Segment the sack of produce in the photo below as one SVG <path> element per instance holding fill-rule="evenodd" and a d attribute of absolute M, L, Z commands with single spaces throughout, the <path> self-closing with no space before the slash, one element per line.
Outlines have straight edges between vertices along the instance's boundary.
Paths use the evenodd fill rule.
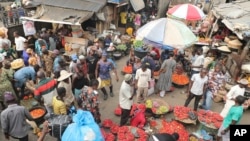
<path fill-rule="evenodd" d="M 62 136 L 64 132 L 67 127 L 72 121 L 71 117 L 67 115 L 54 115 L 48 119 L 49 125 L 50 130 L 51 128 L 50 135 L 59 139 L 61 139 Z"/>

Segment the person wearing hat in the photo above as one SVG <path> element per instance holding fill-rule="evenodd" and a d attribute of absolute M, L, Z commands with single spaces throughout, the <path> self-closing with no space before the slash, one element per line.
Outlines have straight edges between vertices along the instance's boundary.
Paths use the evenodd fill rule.
<path fill-rule="evenodd" d="M 108 96 L 107 92 L 105 88 L 107 86 L 109 86 L 110 90 L 110 95 L 111 97 L 115 96 L 113 94 L 113 87 L 111 81 L 111 79 L 110 70 L 114 70 L 112 71 L 114 72 L 116 77 L 116 81 L 120 81 L 119 80 L 115 67 L 111 61 L 108 61 L 107 57 L 107 53 L 105 52 L 103 52 L 102 57 L 97 63 L 97 64 L 95 72 L 96 78 L 100 77 L 101 81 L 101 91 L 103 92 L 104 96 L 104 100 L 107 100 Z"/>
<path fill-rule="evenodd" d="M 39 60 L 37 54 L 35 54 L 31 48 L 27 48 L 29 49 L 26 49 L 26 51 L 29 56 L 29 58 L 28 62 L 30 66 L 33 66 L 39 64 L 38 61 Z"/>
<path fill-rule="evenodd" d="M 120 126 L 126 125 L 127 122 L 130 116 L 130 112 L 132 107 L 133 101 L 133 96 L 134 96 L 131 92 L 132 87 L 131 87 L 133 84 L 133 78 L 131 74 L 127 74 L 124 76 L 124 80 L 121 85 L 119 92 L 119 104 L 122 110 L 120 122 Z"/>
<path fill-rule="evenodd" d="M 10 62 L 6 60 L 2 62 L 0 59 L 0 103 L 3 109 L 5 109 L 6 105 L 5 107 L 3 96 L 4 92 L 7 91 L 12 92 L 14 95 L 14 90 L 12 86 L 13 77 L 14 71 L 11 69 Z M 4 63 L 4 67 L 3 65 Z"/>
<path fill-rule="evenodd" d="M 24 43 L 27 41 L 24 37 L 20 36 L 18 32 L 16 31 L 14 32 L 15 42 L 17 54 L 17 58 L 21 58 L 23 53 L 24 47 Z"/>
<path fill-rule="evenodd" d="M 233 101 L 234 101 L 234 105 L 233 105 L 230 107 L 228 112 L 224 118 L 224 119 L 221 126 L 218 131 L 217 136 L 217 141 L 220 141 L 222 138 L 222 141 L 229 141 L 230 139 L 230 126 L 233 125 L 239 124 L 239 123 L 243 116 L 243 105 L 246 100 L 245 96 L 239 95 L 235 97 Z"/>
<path fill-rule="evenodd" d="M 14 85 L 17 90 L 21 93 L 21 98 L 24 94 L 25 84 L 27 81 L 33 80 L 35 83 L 36 79 L 36 73 L 39 71 L 40 67 L 39 65 L 34 65 L 36 66 L 31 66 L 23 67 L 18 70 L 14 73 L 14 77 L 15 83 Z"/>
<path fill-rule="evenodd" d="M 5 102 L 9 105 L 8 106 L 5 110 L 1 112 L 1 126 L 3 130 L 5 137 L 6 140 L 9 140 L 11 135 L 14 139 L 18 139 L 21 141 L 28 141 L 29 126 L 28 125 L 26 121 L 26 119 L 33 121 L 33 119 L 30 114 L 28 110 L 23 106 L 21 106 L 17 105 L 15 97 L 12 92 L 5 92 L 4 95 Z"/>
<path fill-rule="evenodd" d="M 69 67 L 69 71 L 70 73 L 74 73 L 77 72 L 77 68 L 76 67 L 77 63 L 79 63 L 79 62 L 78 58 L 76 54 L 72 54 L 74 55 L 71 55 L 71 61 Z"/>
<path fill-rule="evenodd" d="M 173 134 L 163 133 L 154 134 L 150 136 L 148 141 L 177 141 L 179 138 L 179 134 L 175 132 Z"/>
<path fill-rule="evenodd" d="M 58 87 L 64 87 L 66 90 L 66 94 L 64 98 L 64 101 L 67 106 L 71 106 L 71 105 L 74 101 L 74 96 L 72 91 L 72 87 L 71 78 L 70 78 L 72 75 L 72 73 L 69 73 L 69 72 L 65 70 L 61 70 L 60 73 L 60 77 L 56 80 L 59 81 Z"/>
<path fill-rule="evenodd" d="M 232 87 L 225 97 L 224 99 L 226 103 L 223 109 L 220 114 L 222 117 L 226 117 L 230 109 L 234 104 L 235 106 L 235 101 L 234 101 L 236 97 L 240 95 L 243 96 L 244 96 L 246 86 L 248 85 L 248 81 L 245 79 L 240 79 L 242 80 L 238 81 L 239 84 Z"/>

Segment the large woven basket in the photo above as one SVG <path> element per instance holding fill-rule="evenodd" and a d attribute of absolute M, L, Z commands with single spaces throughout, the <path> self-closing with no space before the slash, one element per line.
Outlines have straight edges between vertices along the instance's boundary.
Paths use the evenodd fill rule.
<path fill-rule="evenodd" d="M 156 102 L 161 106 L 166 106 L 168 109 L 170 109 L 170 105 L 166 102 L 163 100 L 156 98 L 154 98 L 149 100 L 152 100 L 152 102 Z M 165 114 L 169 112 L 169 110 L 167 111 L 167 112 L 160 114 L 153 113 L 156 115 L 161 115 Z"/>

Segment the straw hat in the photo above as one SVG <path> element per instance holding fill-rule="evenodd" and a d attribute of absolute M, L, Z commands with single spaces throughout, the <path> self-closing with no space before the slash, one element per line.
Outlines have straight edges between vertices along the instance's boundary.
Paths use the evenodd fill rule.
<path fill-rule="evenodd" d="M 18 69 L 24 66 L 24 62 L 23 59 L 18 59 L 14 60 L 11 64 L 11 68 L 14 69 Z"/>
<path fill-rule="evenodd" d="M 237 39 L 235 40 L 229 41 L 228 43 L 228 47 L 235 49 L 239 49 L 242 45 L 242 43 Z"/>
<path fill-rule="evenodd" d="M 73 74 L 71 73 L 70 73 L 65 70 L 61 70 L 60 73 L 60 77 L 56 80 L 61 81 L 62 81 L 68 78 Z"/>
<path fill-rule="evenodd" d="M 248 80 L 244 79 L 242 79 L 237 82 L 243 85 L 248 85 Z"/>
<path fill-rule="evenodd" d="M 219 51 L 226 52 L 230 53 L 232 51 L 226 46 L 221 46 L 217 48 Z"/>

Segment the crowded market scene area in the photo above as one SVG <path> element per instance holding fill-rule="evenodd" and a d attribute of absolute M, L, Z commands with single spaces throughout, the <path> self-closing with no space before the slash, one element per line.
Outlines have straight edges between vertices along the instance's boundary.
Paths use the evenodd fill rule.
<path fill-rule="evenodd" d="M 249 51 L 250 43 L 250 10 L 250 1 L 244 0 L 131 0 L 26 0 L 6 0 L 0 3 L 0 123 L 0 141 L 144 141 L 235 141 L 230 136 L 231 125 L 250 125 L 250 55 Z"/>

